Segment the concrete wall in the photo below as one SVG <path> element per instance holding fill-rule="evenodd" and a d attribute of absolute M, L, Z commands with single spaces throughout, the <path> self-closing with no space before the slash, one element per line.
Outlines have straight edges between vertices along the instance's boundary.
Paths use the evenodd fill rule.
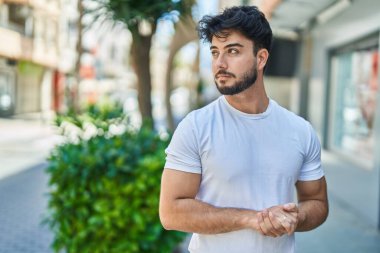
<path fill-rule="evenodd" d="M 270 98 L 274 99 L 277 103 L 286 108 L 296 113 L 298 112 L 298 104 L 299 84 L 296 78 L 276 77 L 270 77 L 264 76 L 264 81 L 267 94 Z"/>

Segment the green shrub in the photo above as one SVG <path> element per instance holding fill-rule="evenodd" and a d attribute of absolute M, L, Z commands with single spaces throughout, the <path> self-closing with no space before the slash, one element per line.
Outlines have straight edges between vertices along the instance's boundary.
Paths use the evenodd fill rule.
<path fill-rule="evenodd" d="M 79 116 L 61 116 L 57 122 L 61 128 L 67 128 L 70 122 L 78 127 L 77 137 L 58 146 L 52 151 L 47 171 L 50 176 L 49 209 L 47 221 L 54 233 L 53 247 L 56 252 L 63 250 L 70 253 L 111 253 L 158 252 L 167 253 L 172 252 L 175 247 L 184 237 L 183 233 L 163 230 L 159 220 L 158 211 L 160 180 L 165 158 L 164 150 L 168 143 L 168 139 L 163 139 L 148 127 L 143 126 L 137 130 L 127 126 L 122 133 L 116 134 L 111 133 L 111 125 L 117 122 L 119 129 L 125 122 L 122 115 L 111 114 L 116 111 L 112 109 L 108 112 L 101 114 L 102 110 L 93 107 L 91 111 Z M 90 122 L 97 130 L 91 137 L 85 138 L 86 125 Z M 67 135 L 67 129 L 61 133 Z"/>

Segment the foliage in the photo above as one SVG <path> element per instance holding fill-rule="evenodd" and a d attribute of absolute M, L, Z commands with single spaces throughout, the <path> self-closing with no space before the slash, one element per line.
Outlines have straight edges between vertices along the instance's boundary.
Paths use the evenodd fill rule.
<path fill-rule="evenodd" d="M 159 220 L 158 211 L 160 179 L 164 162 L 164 150 L 168 143 L 168 139 L 161 139 L 159 135 L 143 125 L 139 130 L 126 126 L 122 133 L 114 134 L 110 125 L 127 124 L 124 116 L 116 114 L 121 109 L 116 107 L 100 108 L 93 106 L 83 115 L 75 116 L 61 115 L 57 122 L 61 128 L 72 122 L 80 129 L 78 137 L 74 142 L 68 141 L 56 147 L 51 154 L 49 167 L 47 171 L 50 176 L 49 208 L 49 215 L 46 221 L 54 232 L 53 248 L 57 252 L 62 251 L 80 253 L 117 253 L 170 252 L 184 237 L 183 233 L 163 230 Z M 91 121 L 98 130 L 91 138 L 84 138 L 86 129 L 82 127 Z"/>
<path fill-rule="evenodd" d="M 105 101 L 100 104 L 89 104 L 78 114 L 73 108 L 66 113 L 62 114 L 58 114 L 55 120 L 55 123 L 59 128 L 61 135 L 65 136 L 68 140 L 74 142 L 80 139 L 88 139 L 96 135 L 105 135 L 109 136 L 113 134 L 115 128 L 121 128 L 122 132 L 128 124 L 128 119 L 124 113 L 123 115 L 123 108 L 121 104 L 116 102 Z"/>
<path fill-rule="evenodd" d="M 152 0 L 147 0 L 133 1 L 129 0 L 125 1 L 115 0 L 96 0 L 99 5 L 93 12 L 93 13 L 97 14 L 97 18 L 105 18 L 109 20 L 118 21 L 127 25 L 127 26 L 132 32 L 136 31 L 140 22 L 145 21 L 154 24 L 160 18 L 173 18 L 181 14 L 187 14 L 191 13 L 191 9 L 195 2 L 195 0 L 179 0 L 175 1 L 171 0 L 164 0 L 160 1 Z"/>

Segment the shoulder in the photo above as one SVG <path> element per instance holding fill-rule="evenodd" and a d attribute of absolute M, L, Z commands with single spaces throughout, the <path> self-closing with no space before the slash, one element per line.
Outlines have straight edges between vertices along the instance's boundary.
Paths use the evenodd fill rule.
<path fill-rule="evenodd" d="M 278 125 L 281 126 L 281 131 L 285 131 L 294 136 L 302 143 L 309 143 L 312 139 L 316 139 L 317 137 L 316 133 L 310 122 L 298 115 L 279 105 L 275 101 L 275 114 L 278 121 Z"/>
<path fill-rule="evenodd" d="M 205 106 L 196 110 L 192 111 L 193 115 L 197 117 L 207 117 L 214 113 L 215 113 L 215 111 L 220 109 L 221 104 L 222 100 L 222 96 L 219 97 Z"/>
<path fill-rule="evenodd" d="M 273 101 L 275 105 L 275 110 L 276 116 L 280 118 L 282 122 L 290 127 L 295 130 L 302 131 L 302 130 L 307 131 L 309 131 L 310 123 L 302 117 L 287 109 L 283 107 L 274 101 Z"/>
<path fill-rule="evenodd" d="M 194 110 L 187 114 L 187 116 L 179 123 L 182 124 L 189 124 L 194 126 L 192 127 L 196 127 L 198 128 L 210 121 L 213 117 L 215 117 L 216 113 L 221 110 L 221 97 L 218 98 L 207 105 L 199 109 Z"/>

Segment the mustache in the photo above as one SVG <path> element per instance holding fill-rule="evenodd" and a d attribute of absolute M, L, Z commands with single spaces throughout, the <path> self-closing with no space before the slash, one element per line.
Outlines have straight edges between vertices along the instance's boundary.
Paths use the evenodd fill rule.
<path fill-rule="evenodd" d="M 216 78 L 220 75 L 228 75 L 233 77 L 237 77 L 232 73 L 224 70 L 220 70 L 215 74 L 215 78 Z"/>

